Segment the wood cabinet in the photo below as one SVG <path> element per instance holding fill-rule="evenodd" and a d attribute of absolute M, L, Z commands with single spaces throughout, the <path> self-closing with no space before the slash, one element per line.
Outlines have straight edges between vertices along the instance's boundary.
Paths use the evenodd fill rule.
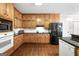
<path fill-rule="evenodd" d="M 22 20 L 16 19 L 14 19 L 14 28 L 22 28 Z"/>
<path fill-rule="evenodd" d="M 36 21 L 34 20 L 23 20 L 23 28 L 35 28 L 36 26 Z"/>
<path fill-rule="evenodd" d="M 13 4 L 9 3 L 0 3 L 0 17 L 5 19 L 10 20 L 12 21 L 14 18 L 14 9 Z"/>
<path fill-rule="evenodd" d="M 17 35 L 19 36 L 14 37 L 14 48 L 17 49 L 23 42 L 23 34 L 21 35 Z"/>
<path fill-rule="evenodd" d="M 14 46 L 8 50 L 3 54 L 7 55 L 11 55 L 23 42 L 23 34 L 22 34 L 20 35 L 19 35 L 15 37 L 14 38 Z"/>
<path fill-rule="evenodd" d="M 53 13 L 53 14 L 23 14 L 23 20 L 26 20 L 25 24 L 26 23 L 26 25 L 23 24 L 23 26 L 24 28 L 30 28 L 30 25 L 32 29 L 33 27 L 36 27 L 34 25 L 44 25 L 44 27 L 47 29 L 49 28 L 49 23 L 55 23 L 55 22 L 59 22 L 60 21 L 60 14 L 59 13 Z M 36 20 L 34 22 L 32 21 L 32 23 L 31 23 L 31 20 Z M 40 22 L 38 22 L 38 19 L 40 19 Z M 35 24 L 32 24 L 35 23 Z M 31 26 L 31 25 L 33 25 Z M 30 23 L 30 24 L 29 24 Z M 33 27 L 32 27 L 33 26 Z"/>
<path fill-rule="evenodd" d="M 24 42 L 27 43 L 50 43 L 50 38 L 49 34 L 24 34 Z"/>
<path fill-rule="evenodd" d="M 15 7 L 14 12 L 14 28 L 22 28 L 22 15 Z"/>
<path fill-rule="evenodd" d="M 49 20 L 44 20 L 44 26 L 47 30 L 49 28 L 50 20 L 48 19 Z"/>
<path fill-rule="evenodd" d="M 4 16 L 6 13 L 6 3 L 0 3 L 0 17 L 2 18 L 6 16 Z"/>
<path fill-rule="evenodd" d="M 15 18 L 20 19 L 18 20 L 22 20 L 22 16 L 21 12 L 18 12 L 20 11 L 15 8 L 14 9 L 14 14 Z"/>
<path fill-rule="evenodd" d="M 54 14 L 50 14 L 50 22 L 55 23 L 55 22 L 59 22 L 60 20 L 60 14 L 58 13 L 52 13 Z"/>
<path fill-rule="evenodd" d="M 14 18 L 14 8 L 13 4 L 9 3 L 7 3 L 7 18 L 11 20 L 15 19 Z"/>
<path fill-rule="evenodd" d="M 76 48 L 75 51 L 75 55 L 78 56 L 79 56 L 79 48 Z"/>

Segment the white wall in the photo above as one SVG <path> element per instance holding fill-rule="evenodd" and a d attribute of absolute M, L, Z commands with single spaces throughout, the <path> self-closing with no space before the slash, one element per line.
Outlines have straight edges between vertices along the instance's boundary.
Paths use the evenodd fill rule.
<path fill-rule="evenodd" d="M 63 17 L 62 15 L 62 20 L 61 18 L 63 25 L 63 37 L 71 37 L 71 34 L 74 34 L 79 35 L 79 13 L 77 13 L 73 15 L 64 15 L 68 17 Z"/>
<path fill-rule="evenodd" d="M 79 14 L 78 12 L 75 16 L 74 14 L 73 21 L 74 25 L 72 26 L 74 26 L 73 31 L 74 29 L 73 34 L 79 35 Z"/>
<path fill-rule="evenodd" d="M 71 37 L 70 32 L 70 30 L 69 25 L 70 25 L 69 21 L 63 21 L 63 37 Z"/>
<path fill-rule="evenodd" d="M 61 21 L 62 19 L 63 27 L 63 37 L 71 37 L 71 35 L 73 31 L 73 26 L 72 17 L 69 16 L 71 15 L 64 15 L 66 16 L 62 16 Z"/>
<path fill-rule="evenodd" d="M 74 30 L 73 34 L 79 35 L 79 22 L 74 22 Z"/>

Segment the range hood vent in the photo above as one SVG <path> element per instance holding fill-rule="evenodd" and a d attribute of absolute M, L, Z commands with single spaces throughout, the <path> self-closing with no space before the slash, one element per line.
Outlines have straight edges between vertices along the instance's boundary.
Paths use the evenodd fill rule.
<path fill-rule="evenodd" d="M 36 25 L 36 27 L 44 27 L 44 25 Z"/>

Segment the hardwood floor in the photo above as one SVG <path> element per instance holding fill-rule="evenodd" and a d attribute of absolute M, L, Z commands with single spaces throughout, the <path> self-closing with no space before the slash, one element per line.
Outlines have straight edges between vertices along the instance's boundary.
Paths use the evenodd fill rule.
<path fill-rule="evenodd" d="M 27 44 L 25 43 L 21 45 L 11 56 L 58 56 L 59 54 L 59 46 L 58 45 L 44 44 L 31 43 L 30 45 L 29 43 Z"/>

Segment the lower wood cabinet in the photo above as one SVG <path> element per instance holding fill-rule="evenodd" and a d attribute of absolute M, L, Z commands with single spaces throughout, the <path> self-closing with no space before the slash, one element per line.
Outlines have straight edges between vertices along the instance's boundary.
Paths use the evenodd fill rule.
<path fill-rule="evenodd" d="M 23 42 L 23 34 L 19 35 L 14 37 L 14 46 L 5 52 L 4 55 L 10 55 L 20 46 Z"/>
<path fill-rule="evenodd" d="M 50 39 L 49 34 L 20 34 L 22 35 L 15 36 L 14 39 L 14 46 L 5 52 L 4 55 L 10 55 L 20 46 L 24 43 L 50 43 Z"/>
<path fill-rule="evenodd" d="M 76 48 L 75 51 L 75 55 L 78 56 L 79 56 L 79 48 Z"/>
<path fill-rule="evenodd" d="M 23 35 L 19 35 L 15 37 L 14 40 L 14 48 L 17 49 L 23 42 Z"/>
<path fill-rule="evenodd" d="M 24 43 L 50 43 L 50 35 L 48 34 L 24 34 Z"/>

